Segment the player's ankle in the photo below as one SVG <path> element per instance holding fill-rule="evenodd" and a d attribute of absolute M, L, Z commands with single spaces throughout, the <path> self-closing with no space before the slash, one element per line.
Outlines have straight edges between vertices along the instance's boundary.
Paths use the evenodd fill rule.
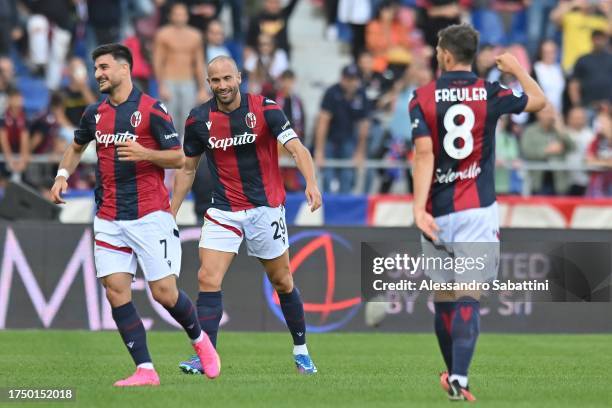
<path fill-rule="evenodd" d="M 204 335 L 204 331 L 201 331 L 199 336 L 195 339 L 190 339 L 190 340 L 192 344 L 196 344 L 203 340 L 205 333 Z"/>
<path fill-rule="evenodd" d="M 452 374 L 449 379 L 449 380 L 451 383 L 456 380 L 457 380 L 460 386 L 464 388 L 466 388 L 468 385 L 468 378 L 469 377 L 460 375 Z"/>
<path fill-rule="evenodd" d="M 293 352 L 294 355 L 307 355 L 309 354 L 308 351 L 306 344 L 302 344 L 304 345 L 294 345 Z"/>

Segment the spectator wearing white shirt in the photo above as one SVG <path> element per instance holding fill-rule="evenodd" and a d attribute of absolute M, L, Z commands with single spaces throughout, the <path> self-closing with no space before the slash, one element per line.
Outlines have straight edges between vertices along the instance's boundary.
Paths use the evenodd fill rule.
<path fill-rule="evenodd" d="M 206 30 L 205 53 L 206 63 L 219 56 L 231 56 L 230 52 L 225 44 L 225 32 L 223 26 L 219 20 L 211 20 L 208 25 Z"/>
<path fill-rule="evenodd" d="M 535 77 L 542 88 L 547 98 L 550 102 L 557 112 L 562 112 L 563 93 L 566 85 L 565 77 L 561 65 L 558 61 L 558 48 L 556 43 L 551 40 L 546 40 L 540 46 L 538 55 L 538 59 L 533 68 Z"/>
<path fill-rule="evenodd" d="M 282 49 L 276 47 L 273 36 L 265 34 L 260 34 L 258 40 L 256 53 L 251 53 L 246 59 L 244 63 L 244 68 L 248 74 L 248 91 L 251 93 L 261 93 L 267 96 L 271 95 L 274 91 L 274 81 L 279 78 L 282 73 L 289 68 L 289 63 L 287 53 Z"/>
<path fill-rule="evenodd" d="M 352 33 L 351 53 L 354 60 L 356 62 L 360 53 L 365 49 L 366 40 L 365 36 L 366 26 L 369 23 L 373 16 L 372 0 L 339 0 L 337 17 L 340 22 L 347 24 L 350 26 Z"/>

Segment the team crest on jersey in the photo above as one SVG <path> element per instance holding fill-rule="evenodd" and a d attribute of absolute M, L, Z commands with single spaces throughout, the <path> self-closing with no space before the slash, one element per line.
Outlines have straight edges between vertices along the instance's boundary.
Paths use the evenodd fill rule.
<path fill-rule="evenodd" d="M 101 117 L 101 114 L 95 114 L 95 122 L 97 125 Z"/>
<path fill-rule="evenodd" d="M 246 126 L 252 129 L 256 127 L 257 122 L 255 114 L 252 112 L 248 112 L 245 117 Z"/>
<path fill-rule="evenodd" d="M 131 126 L 135 128 L 139 126 L 142 121 L 142 116 L 141 112 L 137 110 L 131 115 L 130 122 Z"/>

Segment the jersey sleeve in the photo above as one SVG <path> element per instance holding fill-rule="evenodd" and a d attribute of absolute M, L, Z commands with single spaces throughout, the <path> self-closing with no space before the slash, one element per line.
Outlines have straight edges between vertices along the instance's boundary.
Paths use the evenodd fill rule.
<path fill-rule="evenodd" d="M 209 132 L 203 121 L 198 119 L 196 114 L 192 109 L 185 123 L 185 134 L 183 146 L 185 155 L 189 157 L 200 156 L 205 150 L 207 141 L 209 137 Z"/>
<path fill-rule="evenodd" d="M 369 118 L 370 110 L 368 104 L 368 102 L 364 87 L 357 92 L 356 97 L 355 103 L 353 103 L 353 118 L 357 121 Z"/>
<path fill-rule="evenodd" d="M 579 58 L 576 63 L 574 67 L 574 69 L 571 78 L 574 79 L 581 81 L 585 79 L 586 74 L 585 65 L 585 61 L 584 56 L 580 58 Z"/>
<path fill-rule="evenodd" d="M 528 96 L 524 93 L 513 90 L 497 82 L 492 83 L 487 83 L 487 99 L 489 107 L 489 110 L 495 113 L 499 116 L 509 113 L 513 113 L 517 114 L 523 112 L 527 104 Z"/>
<path fill-rule="evenodd" d="M 292 128 L 290 122 L 284 113 L 276 103 L 270 99 L 264 98 L 263 105 L 263 112 L 265 120 L 272 135 L 283 145 L 290 140 L 299 137 Z"/>
<path fill-rule="evenodd" d="M 322 100 L 320 108 L 329 112 L 335 112 L 334 105 L 333 88 L 328 88 L 325 93 Z"/>
<path fill-rule="evenodd" d="M 180 149 L 180 139 L 172 120 L 165 107 L 161 102 L 157 101 L 152 107 L 150 117 L 150 128 L 151 134 L 155 140 L 157 140 L 161 150 Z"/>
<path fill-rule="evenodd" d="M 427 136 L 432 137 L 431 132 L 427 124 L 422 110 L 417 98 L 416 94 L 414 94 L 409 104 L 409 112 L 411 127 L 412 135 L 412 139 L 420 137 Z"/>
<path fill-rule="evenodd" d="M 97 105 L 89 105 L 86 109 L 81 117 L 79 124 L 77 128 L 74 132 L 74 142 L 80 145 L 84 145 L 89 143 L 94 139 L 95 127 L 96 120 L 95 117 L 97 109 Z"/>

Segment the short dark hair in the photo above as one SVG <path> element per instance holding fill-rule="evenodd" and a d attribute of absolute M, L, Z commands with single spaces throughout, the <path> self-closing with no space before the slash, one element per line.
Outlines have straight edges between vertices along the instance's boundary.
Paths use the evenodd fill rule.
<path fill-rule="evenodd" d="M 295 79 L 295 74 L 293 70 L 289 69 L 283 71 L 280 76 L 280 79 Z"/>
<path fill-rule="evenodd" d="M 12 96 L 22 96 L 22 94 L 20 90 L 14 85 L 12 84 L 8 86 L 5 92 L 6 92 L 7 96 L 11 97 Z"/>
<path fill-rule="evenodd" d="M 400 5 L 399 0 L 384 0 L 379 3 L 377 8 L 375 14 L 374 18 L 377 19 L 380 17 L 382 10 L 388 8 L 393 7 L 397 7 Z"/>
<path fill-rule="evenodd" d="M 110 44 L 105 44 L 97 47 L 92 53 L 92 60 L 95 61 L 99 57 L 103 55 L 111 54 L 115 60 L 124 59 L 128 64 L 131 72 L 133 65 L 133 60 L 131 51 L 125 46 L 121 44 L 117 43 L 112 43 Z"/>
<path fill-rule="evenodd" d="M 467 64 L 472 64 L 477 53 L 479 41 L 479 34 L 470 24 L 456 24 L 445 28 L 438 33 L 438 45 L 439 47 L 448 51 L 453 55 L 457 62 Z"/>
<path fill-rule="evenodd" d="M 593 39 L 597 37 L 607 37 L 608 35 L 605 31 L 599 30 L 597 29 L 592 31 L 591 38 Z"/>
<path fill-rule="evenodd" d="M 174 2 L 170 5 L 169 10 L 171 12 L 178 6 L 182 7 L 188 10 L 188 7 L 186 3 L 182 1 L 177 1 L 175 2 Z"/>
<path fill-rule="evenodd" d="M 53 108 L 56 107 L 63 107 L 65 99 L 64 93 L 61 91 L 55 91 L 51 93 L 49 103 L 49 107 Z"/>

